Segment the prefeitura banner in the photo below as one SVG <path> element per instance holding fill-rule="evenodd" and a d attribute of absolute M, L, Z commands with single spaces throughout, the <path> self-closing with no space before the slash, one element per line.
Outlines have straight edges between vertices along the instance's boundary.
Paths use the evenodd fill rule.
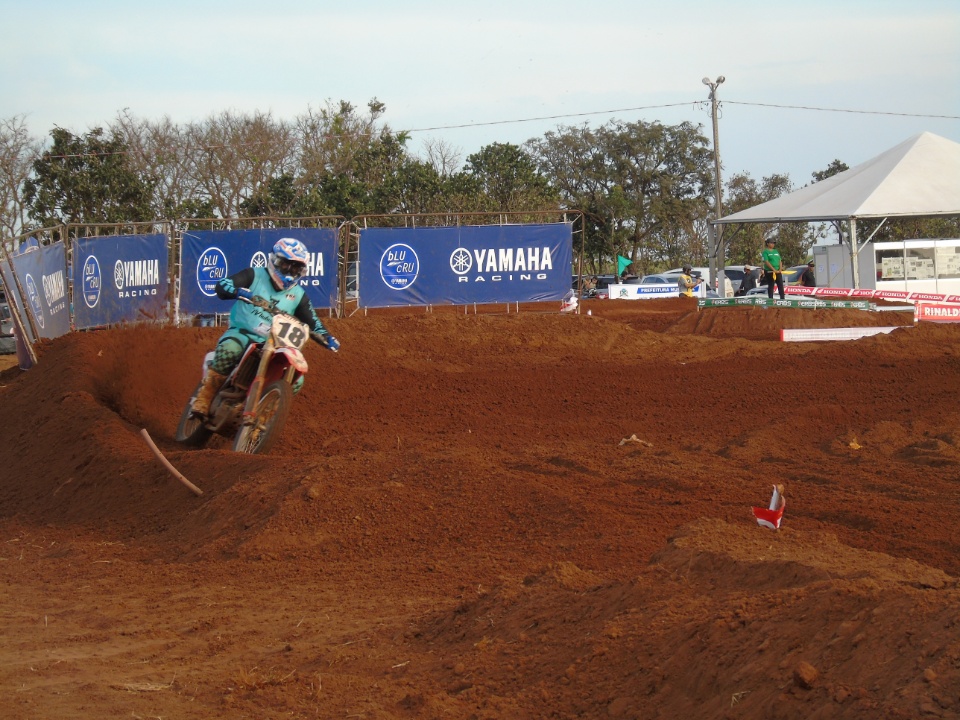
<path fill-rule="evenodd" d="M 180 312 L 190 314 L 213 314 L 229 312 L 231 305 L 216 297 L 215 286 L 220 280 L 250 267 L 264 267 L 275 243 L 285 237 L 298 239 L 307 247 L 310 258 L 305 276 L 299 280 L 314 308 L 329 308 L 335 306 L 337 294 L 337 264 L 338 232 L 337 228 L 280 228 L 225 231 L 184 232 L 181 247 L 181 267 Z"/>
<path fill-rule="evenodd" d="M 550 224 L 502 225 L 417 228 L 366 228 L 360 231 L 359 252 L 359 306 L 364 307 L 380 307 L 441 304 L 478 304 L 561 300 L 569 289 L 572 263 L 572 225 L 568 223 Z"/>
<path fill-rule="evenodd" d="M 168 236 L 163 234 L 116 236 L 74 240 L 72 273 L 74 292 L 74 316 L 77 329 L 99 327 L 124 322 L 134 322 L 162 319 L 168 298 Z"/>
<path fill-rule="evenodd" d="M 34 248 L 22 254 L 13 256 L 12 261 L 17 278 L 25 296 L 26 304 L 34 320 L 40 338 L 54 338 L 70 332 L 70 311 L 67 293 L 65 252 L 64 245 L 59 242 L 50 245 Z"/>

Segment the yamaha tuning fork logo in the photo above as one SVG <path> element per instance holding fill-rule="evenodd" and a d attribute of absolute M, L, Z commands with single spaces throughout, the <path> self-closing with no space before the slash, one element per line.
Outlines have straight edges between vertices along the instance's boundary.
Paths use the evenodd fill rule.
<path fill-rule="evenodd" d="M 201 254 L 197 266 L 197 284 L 203 294 L 209 297 L 215 296 L 217 283 L 228 276 L 228 265 L 225 253 L 217 247 L 209 247 Z"/>
<path fill-rule="evenodd" d="M 252 257 L 249 265 L 253 268 L 266 268 L 267 262 L 267 256 L 262 250 L 258 250 Z"/>
<path fill-rule="evenodd" d="M 124 279 L 123 266 L 121 261 L 117 260 L 114 267 L 114 285 L 118 290 L 122 291 L 124 287 Z"/>
<path fill-rule="evenodd" d="M 471 270 L 473 263 L 472 257 L 469 251 L 462 247 L 458 247 L 452 253 L 450 259 L 450 266 L 454 273 L 458 275 L 464 275 Z"/>
<path fill-rule="evenodd" d="M 380 272 L 383 282 L 393 290 L 403 290 L 412 286 L 416 280 L 420 271 L 419 259 L 412 247 L 402 243 L 398 243 L 389 247 L 383 254 L 380 261 Z"/>

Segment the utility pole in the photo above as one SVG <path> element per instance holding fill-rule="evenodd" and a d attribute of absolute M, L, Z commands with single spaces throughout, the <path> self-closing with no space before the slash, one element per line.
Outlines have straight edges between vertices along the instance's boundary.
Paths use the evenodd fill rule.
<path fill-rule="evenodd" d="M 713 147 L 715 174 L 715 221 L 722 217 L 722 183 L 720 171 L 721 164 L 720 160 L 718 126 L 718 110 L 717 87 L 725 81 L 725 77 L 721 75 L 713 82 L 707 77 L 702 78 L 702 83 L 710 88 L 710 93 L 713 139 Z M 722 239 L 722 226 L 714 223 L 711 234 L 711 254 L 709 262 L 711 281 L 715 283 L 718 294 L 725 297 L 725 250 Z"/>

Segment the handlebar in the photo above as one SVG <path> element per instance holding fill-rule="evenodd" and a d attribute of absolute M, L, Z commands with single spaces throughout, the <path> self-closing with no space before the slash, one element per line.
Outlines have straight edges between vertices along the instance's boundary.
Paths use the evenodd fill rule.
<path fill-rule="evenodd" d="M 260 308 L 273 315 L 280 314 L 287 314 L 277 309 L 275 301 L 271 302 L 260 296 L 255 295 L 249 298 L 243 295 L 238 294 L 236 299 Z"/>
<path fill-rule="evenodd" d="M 275 301 L 267 301 L 264 297 L 258 296 L 247 297 L 238 294 L 237 299 L 262 309 L 272 315 L 290 315 L 290 314 L 278 309 Z M 335 347 L 331 346 L 330 338 L 330 334 L 324 335 L 310 330 L 309 337 L 315 342 L 335 352 L 339 349 L 339 344 Z"/>

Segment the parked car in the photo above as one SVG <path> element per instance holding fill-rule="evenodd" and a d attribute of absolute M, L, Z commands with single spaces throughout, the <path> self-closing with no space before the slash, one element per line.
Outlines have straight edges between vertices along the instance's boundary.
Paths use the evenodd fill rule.
<path fill-rule="evenodd" d="M 610 284 L 616 284 L 618 280 L 617 276 L 613 274 L 607 275 L 601 275 L 597 276 L 597 285 L 598 289 L 607 289 Z"/>
<path fill-rule="evenodd" d="M 651 275 L 646 275 L 639 279 L 639 284 L 647 285 L 654 284 L 660 285 L 661 284 L 668 284 L 676 287 L 678 282 L 677 276 L 671 277 L 664 274 L 649 274 Z"/>
<path fill-rule="evenodd" d="M 785 285 L 799 285 L 801 282 L 801 277 L 804 271 L 807 270 L 807 264 L 792 266 L 784 270 L 784 279 Z"/>
<path fill-rule="evenodd" d="M 345 299 L 348 300 L 356 300 L 358 297 L 358 270 L 359 262 L 351 262 L 348 266 Z"/>
<path fill-rule="evenodd" d="M 725 267 L 725 273 L 731 284 L 734 297 L 739 295 L 739 291 L 746 273 L 743 265 Z M 757 283 L 762 283 L 762 272 L 757 266 L 751 266 L 750 274 L 756 279 Z"/>
<path fill-rule="evenodd" d="M 709 278 L 709 267 L 692 267 L 692 276 L 700 276 L 704 278 Z M 671 276 L 669 275 L 677 276 L 683 273 L 683 267 L 667 270 L 659 274 Z"/>
<path fill-rule="evenodd" d="M 739 274 L 735 272 L 731 274 L 727 274 L 725 269 L 726 287 L 726 295 L 732 295 L 737 289 L 742 278 L 742 266 L 739 266 L 741 268 Z M 691 273 L 694 278 L 702 278 L 707 282 L 709 278 L 709 268 L 705 267 L 693 267 Z M 680 274 L 682 274 L 682 268 L 675 268 L 660 274 L 670 278 L 675 283 L 677 282 Z M 708 297 L 718 297 L 719 295 L 712 286 L 708 286 Z"/>
<path fill-rule="evenodd" d="M 584 274 L 582 278 L 584 288 L 581 297 L 586 298 L 606 298 L 608 295 L 608 285 L 618 282 L 616 276 L 611 274 L 594 275 Z M 576 275 L 572 275 L 571 289 L 576 292 L 580 278 Z M 591 290 L 587 290 L 588 280 L 595 280 L 595 287 Z"/>
<path fill-rule="evenodd" d="M 724 268 L 725 276 L 730 282 L 735 293 L 739 288 L 744 276 L 744 265 L 729 265 Z"/>
<path fill-rule="evenodd" d="M 767 297 L 768 291 L 766 284 L 762 284 L 757 287 L 750 290 L 745 294 L 745 297 L 751 297 L 760 296 Z M 796 299 L 803 296 L 787 294 L 788 298 Z M 778 290 L 775 285 L 774 290 L 774 298 L 779 298 Z"/>
<path fill-rule="evenodd" d="M 13 324 L 11 312 L 9 305 L 4 301 L 0 301 L 0 354 L 11 354 L 16 352 L 16 346 L 15 339 L 13 335 Z"/>
<path fill-rule="evenodd" d="M 655 284 L 659 285 L 663 284 L 671 286 L 676 289 L 679 295 L 679 287 L 678 283 L 680 273 L 672 274 L 662 273 L 643 276 L 639 284 Z M 719 297 L 718 293 L 708 286 L 705 291 L 708 298 L 715 298 Z M 701 278 L 700 273 L 693 269 L 692 276 L 696 279 Z"/>

